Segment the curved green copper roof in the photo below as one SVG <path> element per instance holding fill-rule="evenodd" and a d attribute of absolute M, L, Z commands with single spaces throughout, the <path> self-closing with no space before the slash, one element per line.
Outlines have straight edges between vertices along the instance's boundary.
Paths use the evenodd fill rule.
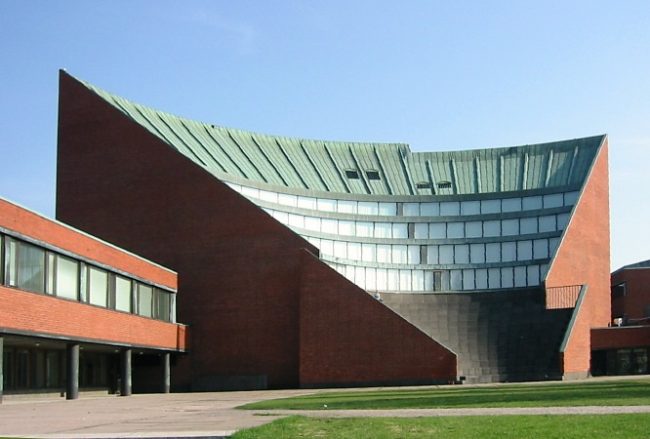
<path fill-rule="evenodd" d="M 221 127 L 179 117 L 134 103 L 82 82 L 87 87 L 138 124 L 179 152 L 223 180 L 248 181 L 256 185 L 336 193 L 383 195 L 428 195 L 477 194 L 568 187 L 578 188 L 582 186 L 600 145 L 604 141 L 605 135 L 541 144 L 512 147 L 446 152 L 412 152 L 407 144 L 393 143 L 365 143 L 313 140 L 268 135 Z M 357 178 L 350 178 L 347 174 L 356 172 Z"/>

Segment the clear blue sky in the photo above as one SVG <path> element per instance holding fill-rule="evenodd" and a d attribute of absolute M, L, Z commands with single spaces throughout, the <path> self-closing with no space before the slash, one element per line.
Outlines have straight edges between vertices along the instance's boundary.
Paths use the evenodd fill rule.
<path fill-rule="evenodd" d="M 608 133 L 610 137 L 610 171 L 613 268 L 650 257 L 650 120 L 650 1 L 467 2 L 409 1 L 50 1 L 0 0 L 0 162 L 0 195 L 50 216 L 54 215 L 56 167 L 57 73 L 59 67 L 100 87 L 146 105 L 204 122 L 274 134 L 338 140 L 395 141 L 410 143 L 413 150 L 438 150 L 517 145 Z"/>

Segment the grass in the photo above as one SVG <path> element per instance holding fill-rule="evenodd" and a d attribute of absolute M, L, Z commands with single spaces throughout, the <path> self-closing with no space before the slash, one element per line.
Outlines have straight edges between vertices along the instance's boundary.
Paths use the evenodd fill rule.
<path fill-rule="evenodd" d="M 278 420 L 260 427 L 240 431 L 233 435 L 232 439 L 275 438 L 357 438 L 361 437 L 384 438 L 434 438 L 501 439 L 516 438 L 583 439 L 650 438 L 650 414 L 614 414 L 609 415 L 506 416 L 446 417 L 412 418 L 311 418 L 293 416 Z"/>
<path fill-rule="evenodd" d="M 537 407 L 560 406 L 605 406 L 644 405 L 650 404 L 650 379 L 635 379 L 637 380 L 601 381 L 570 383 L 520 384 L 468 387 L 461 386 L 436 388 L 333 392 L 323 392 L 312 395 L 256 402 L 239 407 L 246 409 L 268 410 L 273 409 L 292 409 L 315 410 L 323 409 L 326 404 L 328 409 L 382 409 L 492 407 Z"/>

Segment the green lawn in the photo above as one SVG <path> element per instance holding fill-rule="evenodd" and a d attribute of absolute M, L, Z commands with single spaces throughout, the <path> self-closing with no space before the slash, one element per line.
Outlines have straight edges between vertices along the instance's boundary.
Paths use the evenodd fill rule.
<path fill-rule="evenodd" d="M 580 382 L 572 383 L 516 384 L 470 387 L 459 386 L 436 388 L 333 392 L 321 392 L 313 395 L 257 402 L 239 407 L 246 409 L 305 409 L 309 410 L 328 409 L 389 409 L 412 408 L 452 408 L 475 407 L 523 407 L 607 405 L 650 405 L 650 379 Z"/>
<path fill-rule="evenodd" d="M 587 439 L 650 438 L 650 414 L 615 414 L 613 415 L 569 415 L 547 416 L 500 416 L 405 418 L 358 418 L 328 419 L 293 416 L 275 421 L 260 427 L 241 431 L 232 436 L 233 439 L 271 438 L 381 438 L 453 438 L 476 439 L 540 438 L 551 439 L 582 438 Z"/>

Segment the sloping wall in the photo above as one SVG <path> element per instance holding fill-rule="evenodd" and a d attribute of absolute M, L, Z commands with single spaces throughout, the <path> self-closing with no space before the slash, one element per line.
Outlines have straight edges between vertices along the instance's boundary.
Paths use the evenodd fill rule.
<path fill-rule="evenodd" d="M 458 355 L 458 372 L 468 383 L 485 382 L 555 379 L 559 378 L 558 351 L 570 314 L 570 310 L 558 309 L 546 309 L 544 301 L 544 291 L 538 288 L 512 290 L 475 292 L 433 293 L 428 294 L 382 293 L 383 302 L 434 339 L 440 342 Z"/>
<path fill-rule="evenodd" d="M 116 110 L 73 78 L 62 72 L 60 87 L 59 134 L 57 187 L 57 218 L 176 270 L 179 276 L 178 319 L 192 327 L 191 356 L 181 360 L 174 380 L 184 388 L 213 389 L 233 387 L 295 387 L 298 383 L 298 249 L 311 246 L 252 204 Z"/>
<path fill-rule="evenodd" d="M 329 287 L 324 285 L 310 296 L 300 289 L 313 266 L 303 268 L 305 248 L 316 253 L 315 248 L 240 195 L 138 125 L 67 74 L 62 73 L 60 85 L 57 214 L 59 219 L 172 268 L 179 273 L 178 319 L 191 326 L 190 355 L 180 360 L 174 374 L 176 383 L 181 389 L 213 390 L 227 388 L 296 387 L 301 383 L 299 368 L 301 359 L 300 336 L 303 330 L 312 337 L 306 346 L 324 346 L 317 328 L 347 326 L 346 316 L 333 313 L 326 308 L 301 302 L 306 296 L 316 300 Z M 322 378 L 347 379 L 326 374 L 319 375 L 316 365 L 331 362 L 333 352 L 313 350 L 308 356 L 312 384 Z M 405 324 L 398 315 L 383 307 L 372 309 L 378 322 L 391 328 Z M 399 368 L 372 376 L 385 382 L 399 378 Z M 414 353 L 408 357 L 419 367 L 434 356 L 425 351 L 420 358 Z M 329 268 L 318 262 L 318 274 L 328 281 Z M 357 361 L 352 353 L 342 352 L 336 361 Z M 337 291 L 338 308 L 353 307 Z M 422 334 L 411 329 L 423 345 L 434 343 Z M 347 343 L 349 350 L 363 350 L 360 336 L 357 343 Z M 402 346 L 385 347 L 396 359 Z M 310 319 L 302 319 L 300 314 L 303 306 Z M 387 332 L 381 327 L 373 327 L 372 331 Z"/>
<path fill-rule="evenodd" d="M 310 387 L 352 385 L 420 384 L 441 382 L 446 383 L 456 380 L 456 355 L 435 341 L 370 295 L 352 283 L 307 252 L 303 252 L 300 300 L 300 387 Z"/>
<path fill-rule="evenodd" d="M 565 378 L 578 377 L 588 374 L 590 367 L 590 328 L 598 326 L 607 326 L 610 319 L 610 289 L 609 284 L 610 262 L 609 183 L 608 174 L 608 146 L 606 138 L 596 158 L 584 188 L 561 242 L 546 279 L 545 286 L 549 288 L 588 284 L 588 289 L 583 305 L 579 311 L 571 337 L 560 361 Z"/>

